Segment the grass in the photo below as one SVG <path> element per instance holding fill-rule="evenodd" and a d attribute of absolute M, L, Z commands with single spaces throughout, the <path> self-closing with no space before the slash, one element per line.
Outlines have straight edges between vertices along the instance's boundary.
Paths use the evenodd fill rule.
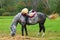
<path fill-rule="evenodd" d="M 54 19 L 56 20 L 51 20 L 47 18 L 45 24 L 46 31 L 46 35 L 45 36 L 46 40 L 60 40 L 60 18 Z M 14 16 L 0 16 L 0 35 L 6 35 L 4 36 L 9 35 L 10 35 L 10 28 L 9 30 L 13 17 Z M 40 38 L 42 36 L 40 35 L 41 36 L 36 36 L 39 30 L 39 25 L 37 24 L 35 25 L 29 25 L 31 26 L 27 25 L 27 26 L 29 37 L 33 37 Z M 21 25 L 19 23 L 16 29 L 17 31 L 16 30 L 16 35 L 19 34 L 17 35 L 21 35 Z M 41 34 L 42 34 L 42 33 L 41 32 Z"/>

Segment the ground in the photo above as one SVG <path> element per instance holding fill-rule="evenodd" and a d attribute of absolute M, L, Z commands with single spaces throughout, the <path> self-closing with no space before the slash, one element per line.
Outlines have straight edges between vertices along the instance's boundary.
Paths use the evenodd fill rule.
<path fill-rule="evenodd" d="M 30 35 L 26 36 L 21 36 L 21 25 L 19 23 L 16 29 L 16 35 L 13 37 L 11 37 L 10 32 L 10 27 L 13 17 L 14 16 L 0 16 L 0 40 L 60 40 L 60 17 L 54 20 L 51 20 L 47 18 L 46 23 L 45 21 L 45 26 L 46 30 L 45 35 L 44 37 L 41 37 L 42 33 L 41 32 L 39 36 L 37 36 L 37 34 L 39 30 L 38 24 L 34 25 L 29 25 L 31 26 L 27 25 L 28 34 Z"/>
<path fill-rule="evenodd" d="M 50 36 L 46 37 L 32 37 L 26 36 L 16 35 L 13 37 L 9 36 L 11 35 L 4 36 L 0 35 L 0 40 L 60 40 L 60 35 L 56 36 L 52 36 L 48 37 Z"/>

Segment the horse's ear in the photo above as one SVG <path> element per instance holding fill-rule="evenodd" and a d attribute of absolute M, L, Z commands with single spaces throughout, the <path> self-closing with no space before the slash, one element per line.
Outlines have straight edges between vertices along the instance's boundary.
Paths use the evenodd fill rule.
<path fill-rule="evenodd" d="M 60 16 L 56 13 L 54 14 L 52 14 L 48 17 L 51 19 L 55 19 L 59 17 Z"/>

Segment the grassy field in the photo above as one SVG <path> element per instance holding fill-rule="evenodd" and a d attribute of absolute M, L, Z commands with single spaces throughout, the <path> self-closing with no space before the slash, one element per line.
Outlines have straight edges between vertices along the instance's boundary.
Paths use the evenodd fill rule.
<path fill-rule="evenodd" d="M 27 25 L 27 28 L 29 36 L 28 37 L 32 37 L 31 40 L 38 40 L 42 39 L 47 40 L 60 40 L 60 18 L 54 19 L 56 20 L 51 20 L 47 18 L 46 23 L 45 21 L 46 34 L 44 38 L 41 37 L 41 33 L 42 34 L 41 32 L 39 36 L 36 36 L 39 30 L 39 25 L 38 24 L 34 25 L 29 25 L 31 26 Z M 0 37 L 1 39 L 0 38 L 0 40 L 4 40 L 7 39 L 4 37 L 9 37 L 11 38 L 10 35 L 10 28 L 9 30 L 13 17 L 14 16 L 0 16 Z M 17 35 L 19 39 L 19 37 L 21 38 L 21 25 L 19 23 L 16 29 L 16 37 Z M 28 38 L 26 39 L 23 40 L 30 40 Z M 3 39 L 1 38 L 5 38 L 5 39 Z M 8 39 L 9 39 L 10 38 L 8 38 Z M 14 38 L 13 37 L 13 39 L 14 39 Z M 23 39 L 20 39 L 21 40 Z"/>

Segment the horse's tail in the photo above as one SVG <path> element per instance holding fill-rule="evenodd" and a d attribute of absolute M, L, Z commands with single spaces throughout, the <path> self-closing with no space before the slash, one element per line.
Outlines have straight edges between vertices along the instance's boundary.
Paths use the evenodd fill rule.
<path fill-rule="evenodd" d="M 48 15 L 46 16 L 50 19 L 55 19 L 59 17 L 59 15 L 57 14 L 52 14 L 48 16 Z"/>

